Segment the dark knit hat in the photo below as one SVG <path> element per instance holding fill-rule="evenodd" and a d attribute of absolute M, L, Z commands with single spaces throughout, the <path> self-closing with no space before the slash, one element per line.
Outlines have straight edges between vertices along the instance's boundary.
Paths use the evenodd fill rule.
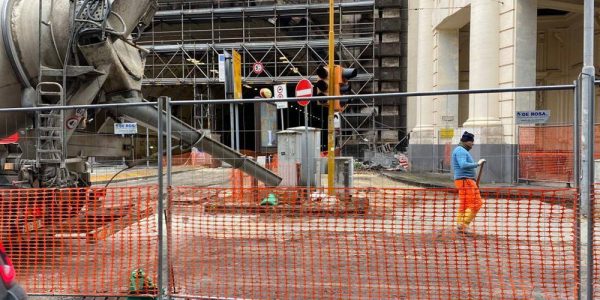
<path fill-rule="evenodd" d="M 461 138 L 461 142 L 470 142 L 468 141 L 474 142 L 474 134 L 470 133 L 466 131 L 465 131 L 462 136 Z"/>

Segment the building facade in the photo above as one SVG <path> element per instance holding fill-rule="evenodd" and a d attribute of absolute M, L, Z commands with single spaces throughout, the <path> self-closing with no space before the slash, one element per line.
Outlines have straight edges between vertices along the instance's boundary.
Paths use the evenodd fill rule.
<path fill-rule="evenodd" d="M 408 63 L 408 91 L 415 91 L 502 88 L 562 84 L 573 84 L 581 70 L 583 50 L 583 1 L 527 0 L 420 0 L 409 2 Z M 449 171 L 449 150 L 456 144 L 463 130 L 476 134 L 476 146 L 473 151 L 474 156 L 485 158 L 490 162 L 484 176 L 485 181 L 500 182 L 515 182 L 518 177 L 519 126 L 515 114 L 520 111 L 549 110 L 552 117 L 543 126 L 572 124 L 573 116 L 573 91 L 499 93 L 426 97 L 413 98 L 408 100 L 408 127 L 410 131 L 409 155 L 413 171 L 432 172 Z M 557 137 L 556 143 L 569 143 L 572 137 Z"/>

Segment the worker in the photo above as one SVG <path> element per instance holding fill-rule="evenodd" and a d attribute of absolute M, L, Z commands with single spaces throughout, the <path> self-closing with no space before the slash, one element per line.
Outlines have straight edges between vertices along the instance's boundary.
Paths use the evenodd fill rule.
<path fill-rule="evenodd" d="M 480 159 L 476 164 L 469 152 L 472 148 L 474 143 L 474 134 L 465 131 L 460 139 L 460 143 L 454 150 L 452 154 L 452 168 L 454 172 L 454 179 L 455 185 L 459 192 L 459 207 L 457 215 L 457 230 L 462 233 L 468 233 L 469 226 L 483 205 L 483 201 L 481 197 L 479 189 L 475 180 L 475 169 L 484 163 L 486 159 Z"/>

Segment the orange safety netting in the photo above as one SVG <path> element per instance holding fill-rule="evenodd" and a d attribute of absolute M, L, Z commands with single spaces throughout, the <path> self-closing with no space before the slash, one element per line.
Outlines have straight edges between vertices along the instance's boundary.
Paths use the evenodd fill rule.
<path fill-rule="evenodd" d="M 573 169 L 573 164 L 574 160 L 573 151 L 573 126 L 566 125 L 564 126 L 551 126 L 519 127 L 519 179 L 523 180 L 540 181 L 565 182 L 574 182 Z M 595 149 L 600 149 L 600 125 L 595 125 Z M 600 151 L 596 151 L 594 157 L 600 159 Z"/>
<path fill-rule="evenodd" d="M 42 189 L 0 190 L 2 218 L 2 240 L 17 270 L 17 279 L 29 294 L 106 295 L 127 295 L 130 285 L 129 279 L 132 271 L 142 269 L 152 277 L 156 277 L 157 265 L 157 227 L 156 210 L 157 188 L 153 186 L 146 187 L 58 189 Z"/>
<path fill-rule="evenodd" d="M 600 183 L 594 183 L 592 194 L 592 204 L 590 207 L 594 209 L 593 211 L 594 217 L 593 224 L 594 222 L 593 231 L 593 240 L 594 270 L 594 274 L 592 274 L 594 281 L 594 295 L 593 299 L 600 299 L 600 282 L 598 279 L 600 275 L 600 212 L 600 208 L 596 199 L 600 199 Z"/>
<path fill-rule="evenodd" d="M 371 188 L 336 190 L 336 197 L 327 196 L 325 189 L 306 192 L 306 188 L 246 188 L 244 202 L 234 198 L 231 188 L 174 187 L 171 191 L 168 231 L 172 234 L 169 261 L 172 271 L 173 295 L 181 297 L 224 297 L 254 299 L 446 299 L 574 299 L 576 284 L 575 220 L 576 189 L 486 189 L 482 191 L 485 204 L 471 225 L 471 234 L 461 234 L 455 228 L 458 197 L 455 189 L 387 189 Z M 157 189 L 151 186 L 100 189 L 46 190 L 19 190 L 1 191 L 3 209 L 17 208 L 14 213 L 4 213 L 4 223 L 14 224 L 17 216 L 44 217 L 40 227 L 16 227 L 34 229 L 12 238 L 12 225 L 3 226 L 3 238 L 12 241 L 5 244 L 17 268 L 19 280 L 30 294 L 127 295 L 130 288 L 130 277 L 133 270 L 142 269 L 147 279 L 156 283 L 158 271 L 158 227 L 156 211 Z M 157 290 L 149 289 L 146 293 L 156 296 Z"/>
<path fill-rule="evenodd" d="M 199 166 L 210 167 L 215 168 L 220 166 L 221 164 L 219 160 L 215 159 L 208 153 L 195 150 L 181 154 L 176 155 L 172 155 L 172 166 Z M 163 159 L 163 164 L 166 165 L 167 163 L 166 155 Z"/>
<path fill-rule="evenodd" d="M 572 126 L 553 126 L 549 127 L 519 127 L 519 179 L 525 180 L 540 181 L 572 182 L 573 178 L 573 130 Z"/>
<path fill-rule="evenodd" d="M 546 191 L 512 189 L 508 190 L 486 190 L 484 196 L 486 203 L 472 225 L 473 235 L 467 236 L 458 233 L 454 228 L 458 202 L 455 190 L 415 189 L 374 189 L 340 190 L 341 198 L 330 198 L 321 191 L 313 191 L 309 197 L 303 188 L 274 189 L 244 189 L 257 200 L 252 203 L 242 203 L 232 198 L 230 189 L 189 188 L 176 188 L 172 212 L 174 293 L 180 297 L 194 296 L 262 299 L 506 299 L 543 297 L 547 299 L 574 299 L 575 291 L 574 190 L 565 189 Z M 277 206 L 258 204 L 270 196 L 277 199 Z"/>

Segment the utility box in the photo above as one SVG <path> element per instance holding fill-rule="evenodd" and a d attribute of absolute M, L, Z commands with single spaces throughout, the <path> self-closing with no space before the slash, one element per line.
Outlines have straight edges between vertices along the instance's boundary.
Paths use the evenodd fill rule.
<path fill-rule="evenodd" d="M 279 175 L 283 177 L 282 186 L 303 186 L 320 187 L 320 167 L 320 151 L 321 133 L 319 129 L 308 127 L 295 127 L 277 133 L 279 162 Z M 288 177 L 294 177 L 293 179 Z"/>
<path fill-rule="evenodd" d="M 301 134 L 295 131 L 287 130 L 277 132 L 278 146 L 277 145 L 278 152 L 278 175 L 283 178 L 279 186 L 298 186 L 299 182 L 299 177 L 298 168 L 301 163 L 301 153 L 302 155 L 300 139 Z"/>

